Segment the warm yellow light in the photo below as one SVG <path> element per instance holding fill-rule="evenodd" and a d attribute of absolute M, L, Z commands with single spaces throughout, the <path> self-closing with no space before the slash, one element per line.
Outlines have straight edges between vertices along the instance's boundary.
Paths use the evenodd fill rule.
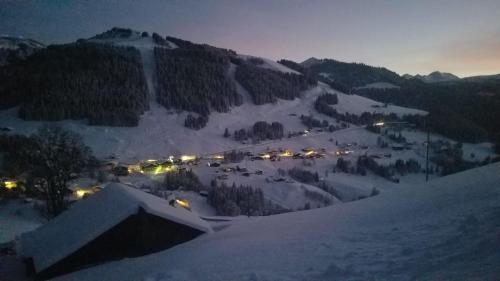
<path fill-rule="evenodd" d="M 90 190 L 86 190 L 78 189 L 80 190 L 76 190 L 76 192 L 75 192 L 77 197 L 79 198 L 83 198 L 86 195 L 94 193 Z"/>
<path fill-rule="evenodd" d="M 224 156 L 222 155 L 215 155 L 211 158 L 215 159 L 219 159 L 220 160 L 224 159 Z"/>
<path fill-rule="evenodd" d="M 176 168 L 177 167 L 173 165 L 171 166 L 166 166 L 164 170 L 166 171 L 164 172 L 171 172 L 175 170 Z"/>
<path fill-rule="evenodd" d="M 286 150 L 286 151 L 280 154 L 279 156 L 284 157 L 289 157 L 293 156 L 293 152 L 290 150 Z"/>
<path fill-rule="evenodd" d="M 137 172 L 141 172 L 141 168 L 140 165 L 128 165 L 128 172 L 131 173 Z"/>
<path fill-rule="evenodd" d="M 305 152 L 305 155 L 308 156 L 309 156 L 315 153 L 315 151 L 311 151 L 313 150 Z"/>
<path fill-rule="evenodd" d="M 176 199 L 176 203 L 181 206 L 185 208 L 190 208 L 189 202 L 187 200 L 183 199 Z"/>
<path fill-rule="evenodd" d="M 262 154 L 261 157 L 265 159 L 269 159 L 271 157 L 270 154 Z"/>
<path fill-rule="evenodd" d="M 154 174 L 156 175 L 162 172 L 162 166 L 157 166 L 155 169 Z"/>
<path fill-rule="evenodd" d="M 149 159 L 145 161 L 149 162 L 155 162 L 158 160 L 151 159 Z"/>
<path fill-rule="evenodd" d="M 10 189 L 12 189 L 17 187 L 17 182 L 15 181 L 4 181 L 5 188 Z"/>
<path fill-rule="evenodd" d="M 194 155 L 182 155 L 180 158 L 182 162 L 192 161 L 196 160 L 196 156 Z"/>

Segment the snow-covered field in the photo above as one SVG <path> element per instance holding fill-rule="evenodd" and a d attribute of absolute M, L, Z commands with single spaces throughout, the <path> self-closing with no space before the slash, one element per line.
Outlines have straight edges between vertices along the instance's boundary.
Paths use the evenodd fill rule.
<path fill-rule="evenodd" d="M 333 106 L 338 112 L 343 113 L 349 112 L 350 113 L 359 115 L 364 112 L 388 114 L 393 113 L 397 114 L 398 116 L 402 116 L 406 114 L 417 114 L 424 115 L 428 113 L 421 110 L 402 107 L 390 104 L 385 107 L 383 103 L 372 100 L 361 96 L 355 95 L 349 95 L 341 93 L 337 93 L 338 98 L 339 100 L 338 104 Z"/>
<path fill-rule="evenodd" d="M 360 201 L 319 209 L 237 221 L 221 231 L 207 235 L 165 251 L 143 257 L 113 262 L 64 276 L 56 280 L 268 280 L 497 280 L 500 276 L 500 246 L 499 237 L 500 215 L 500 164 L 497 163 L 431 181 L 427 184 L 411 185 Z"/>

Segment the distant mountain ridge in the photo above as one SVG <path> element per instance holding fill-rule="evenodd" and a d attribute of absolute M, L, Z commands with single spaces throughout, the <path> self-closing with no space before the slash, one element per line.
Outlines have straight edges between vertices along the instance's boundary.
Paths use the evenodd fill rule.
<path fill-rule="evenodd" d="M 401 77 L 408 79 L 415 78 L 423 81 L 427 83 L 428 83 L 451 82 L 460 80 L 461 79 L 457 76 L 451 73 L 435 71 L 427 75 L 422 75 L 418 74 L 413 76 L 409 74 L 405 74 Z"/>
<path fill-rule="evenodd" d="M 468 82 L 474 81 L 476 82 L 500 79 L 500 74 L 475 76 L 461 78 L 451 73 L 446 72 L 434 71 L 426 75 L 417 74 L 415 75 L 406 74 L 400 75 L 384 67 L 378 67 L 372 66 L 362 63 L 351 63 L 343 62 L 332 59 L 320 59 L 312 57 L 301 62 L 295 64 L 299 65 L 309 73 L 316 76 L 319 80 L 329 84 L 333 87 L 339 90 L 348 90 L 354 88 L 364 87 L 371 84 L 378 83 L 388 83 L 396 86 L 400 86 L 410 79 L 416 79 L 428 83 Z M 285 60 L 280 60 L 290 65 L 291 61 Z"/>
<path fill-rule="evenodd" d="M 10 63 L 15 61 L 24 59 L 30 55 L 43 48 L 45 48 L 45 45 L 37 41 L 30 39 L 21 38 L 8 36 L 0 36 L 0 66 Z"/>

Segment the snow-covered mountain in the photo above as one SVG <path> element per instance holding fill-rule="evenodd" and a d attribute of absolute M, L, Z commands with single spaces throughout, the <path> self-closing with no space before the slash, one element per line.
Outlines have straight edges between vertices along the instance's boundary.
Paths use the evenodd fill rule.
<path fill-rule="evenodd" d="M 16 37 L 4 36 L 0 36 L 0 66 L 4 65 L 14 60 L 23 59 L 37 51 L 45 47 L 45 45 L 41 43 L 31 39 L 20 38 Z"/>
<path fill-rule="evenodd" d="M 332 106 L 338 113 L 360 115 L 365 112 L 388 114 L 394 113 L 397 117 L 407 114 L 426 115 L 425 111 L 380 103 L 357 95 L 350 95 L 340 92 L 321 82 L 302 92 L 295 98 L 276 98 L 275 102 L 256 104 L 250 92 L 236 78 L 238 67 L 242 62 L 254 65 L 258 69 L 264 70 L 263 75 L 277 73 L 299 77 L 303 75 L 281 64 L 265 58 L 236 54 L 223 74 L 224 79 L 233 84 L 236 92 L 243 99 L 240 105 L 228 107 L 227 111 L 213 111 L 204 127 L 196 130 L 185 127 L 185 120 L 192 112 L 174 107 L 168 108 L 159 103 L 157 98 L 158 84 L 158 66 L 155 57 L 155 47 L 189 53 L 189 48 L 194 48 L 193 52 L 202 53 L 214 51 L 210 47 L 197 45 L 192 46 L 177 39 L 164 39 L 168 44 L 158 44 L 153 37 L 137 32 L 115 29 L 68 47 L 77 52 L 96 49 L 101 53 L 101 48 L 93 45 L 103 46 L 102 52 L 120 58 L 134 58 L 134 62 L 124 61 L 137 67 L 137 62 L 142 62 L 139 73 L 144 79 L 147 97 L 147 108 L 138 118 L 136 126 L 130 127 L 102 126 L 89 126 L 85 120 L 64 120 L 58 121 L 64 128 L 81 134 L 86 144 L 90 146 L 97 157 L 103 159 L 113 156 L 120 163 L 137 163 L 145 159 L 161 159 L 169 155 L 196 155 L 205 156 L 231 150 L 249 150 L 256 154 L 261 153 L 265 147 L 288 148 L 298 152 L 307 147 L 328 148 L 331 155 L 339 148 L 331 141 L 332 137 L 338 139 L 339 145 L 353 141 L 369 145 L 376 145 L 376 135 L 356 126 L 334 134 L 316 132 L 310 135 L 274 141 L 267 141 L 254 145 L 250 141 L 242 142 L 222 136 L 225 129 L 232 133 L 238 130 L 250 128 L 258 121 L 282 123 L 286 135 L 290 132 L 302 134 L 307 128 L 301 120 L 300 116 L 315 116 L 322 121 L 340 127 L 340 123 L 334 118 L 319 114 L 314 108 L 314 103 L 319 96 L 328 93 L 337 95 L 338 103 Z M 296 161 L 284 161 L 274 165 L 267 161 L 247 164 L 249 169 L 266 171 L 266 176 L 257 178 L 229 177 L 228 181 L 255 186 L 265 187 L 265 196 L 284 208 L 294 210 L 302 208 L 309 199 L 304 197 L 305 190 L 321 194 L 326 197 L 331 195 L 315 186 L 294 182 L 275 182 L 271 179 L 279 168 L 293 169 Z M 41 121 L 25 121 L 18 116 L 19 107 L 15 107 L 0 111 L 0 127 L 12 128 L 12 133 L 28 135 L 36 132 L 45 122 Z M 379 184 L 352 184 L 352 179 L 327 178 L 343 192 L 343 200 L 355 200 L 360 197 L 369 196 L 374 188 L 378 188 Z M 214 176 L 212 168 L 200 167 L 194 169 L 204 184 L 208 185 Z M 331 169 L 329 161 L 317 161 L 318 169 L 323 173 Z M 127 51 L 125 55 L 110 47 L 130 47 L 139 52 Z M 116 115 L 112 114 L 103 120 L 115 119 Z M 314 208 L 323 205 L 312 200 Z M 178 81 L 189 85 L 191 80 Z M 408 152 L 408 156 L 421 157 Z M 91 111 L 97 112 L 95 105 Z M 135 79 L 128 75 L 127 79 Z M 110 83 L 104 79 L 102 83 Z M 135 69 L 132 74 L 137 75 Z"/>
<path fill-rule="evenodd" d="M 222 231 L 207 235 L 157 254 L 114 262 L 84 270 L 61 277 L 55 280 L 149 280 L 153 281 L 186 280 L 349 280 L 496 280 L 499 274 L 500 250 L 498 235 L 500 200 L 500 164 L 497 163 L 431 181 L 427 184 L 405 186 L 369 199 L 320 209 L 238 221 Z"/>
<path fill-rule="evenodd" d="M 413 76 L 409 74 L 404 74 L 402 77 L 406 79 L 414 78 L 419 79 L 427 83 L 428 83 L 451 82 L 460 80 L 461 79 L 457 76 L 453 74 L 445 72 L 443 72 L 435 71 L 427 75 L 422 75 L 418 74 Z"/>
<path fill-rule="evenodd" d="M 23 38 L 6 36 L 0 36 L 0 49 L 6 49 L 15 50 L 23 48 L 39 49 L 45 47 L 45 45 L 39 42 L 32 39 Z"/>
<path fill-rule="evenodd" d="M 310 57 L 312 58 L 307 59 L 299 64 L 303 65 L 302 66 L 306 67 L 310 67 L 316 64 L 321 63 L 321 60 L 314 57 Z"/>

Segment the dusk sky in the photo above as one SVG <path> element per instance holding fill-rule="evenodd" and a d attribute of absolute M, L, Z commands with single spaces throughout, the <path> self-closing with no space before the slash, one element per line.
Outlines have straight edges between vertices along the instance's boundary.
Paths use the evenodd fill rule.
<path fill-rule="evenodd" d="M 233 49 L 239 53 L 256 55 L 276 59 L 284 58 L 301 61 L 310 57 L 329 58 L 350 62 L 355 61 L 377 66 L 383 66 L 402 74 L 426 74 L 435 70 L 450 72 L 462 76 L 500 73 L 500 0 L 467 1 L 463 0 L 378 1 L 288 0 L 240 1 L 236 0 L 164 1 L 160 0 L 144 1 L 123 0 L 117 1 L 22 1 L 0 0 L 0 34 L 29 37 L 45 43 L 65 43 L 81 38 L 87 38 L 116 26 L 173 36 L 192 41 Z"/>

